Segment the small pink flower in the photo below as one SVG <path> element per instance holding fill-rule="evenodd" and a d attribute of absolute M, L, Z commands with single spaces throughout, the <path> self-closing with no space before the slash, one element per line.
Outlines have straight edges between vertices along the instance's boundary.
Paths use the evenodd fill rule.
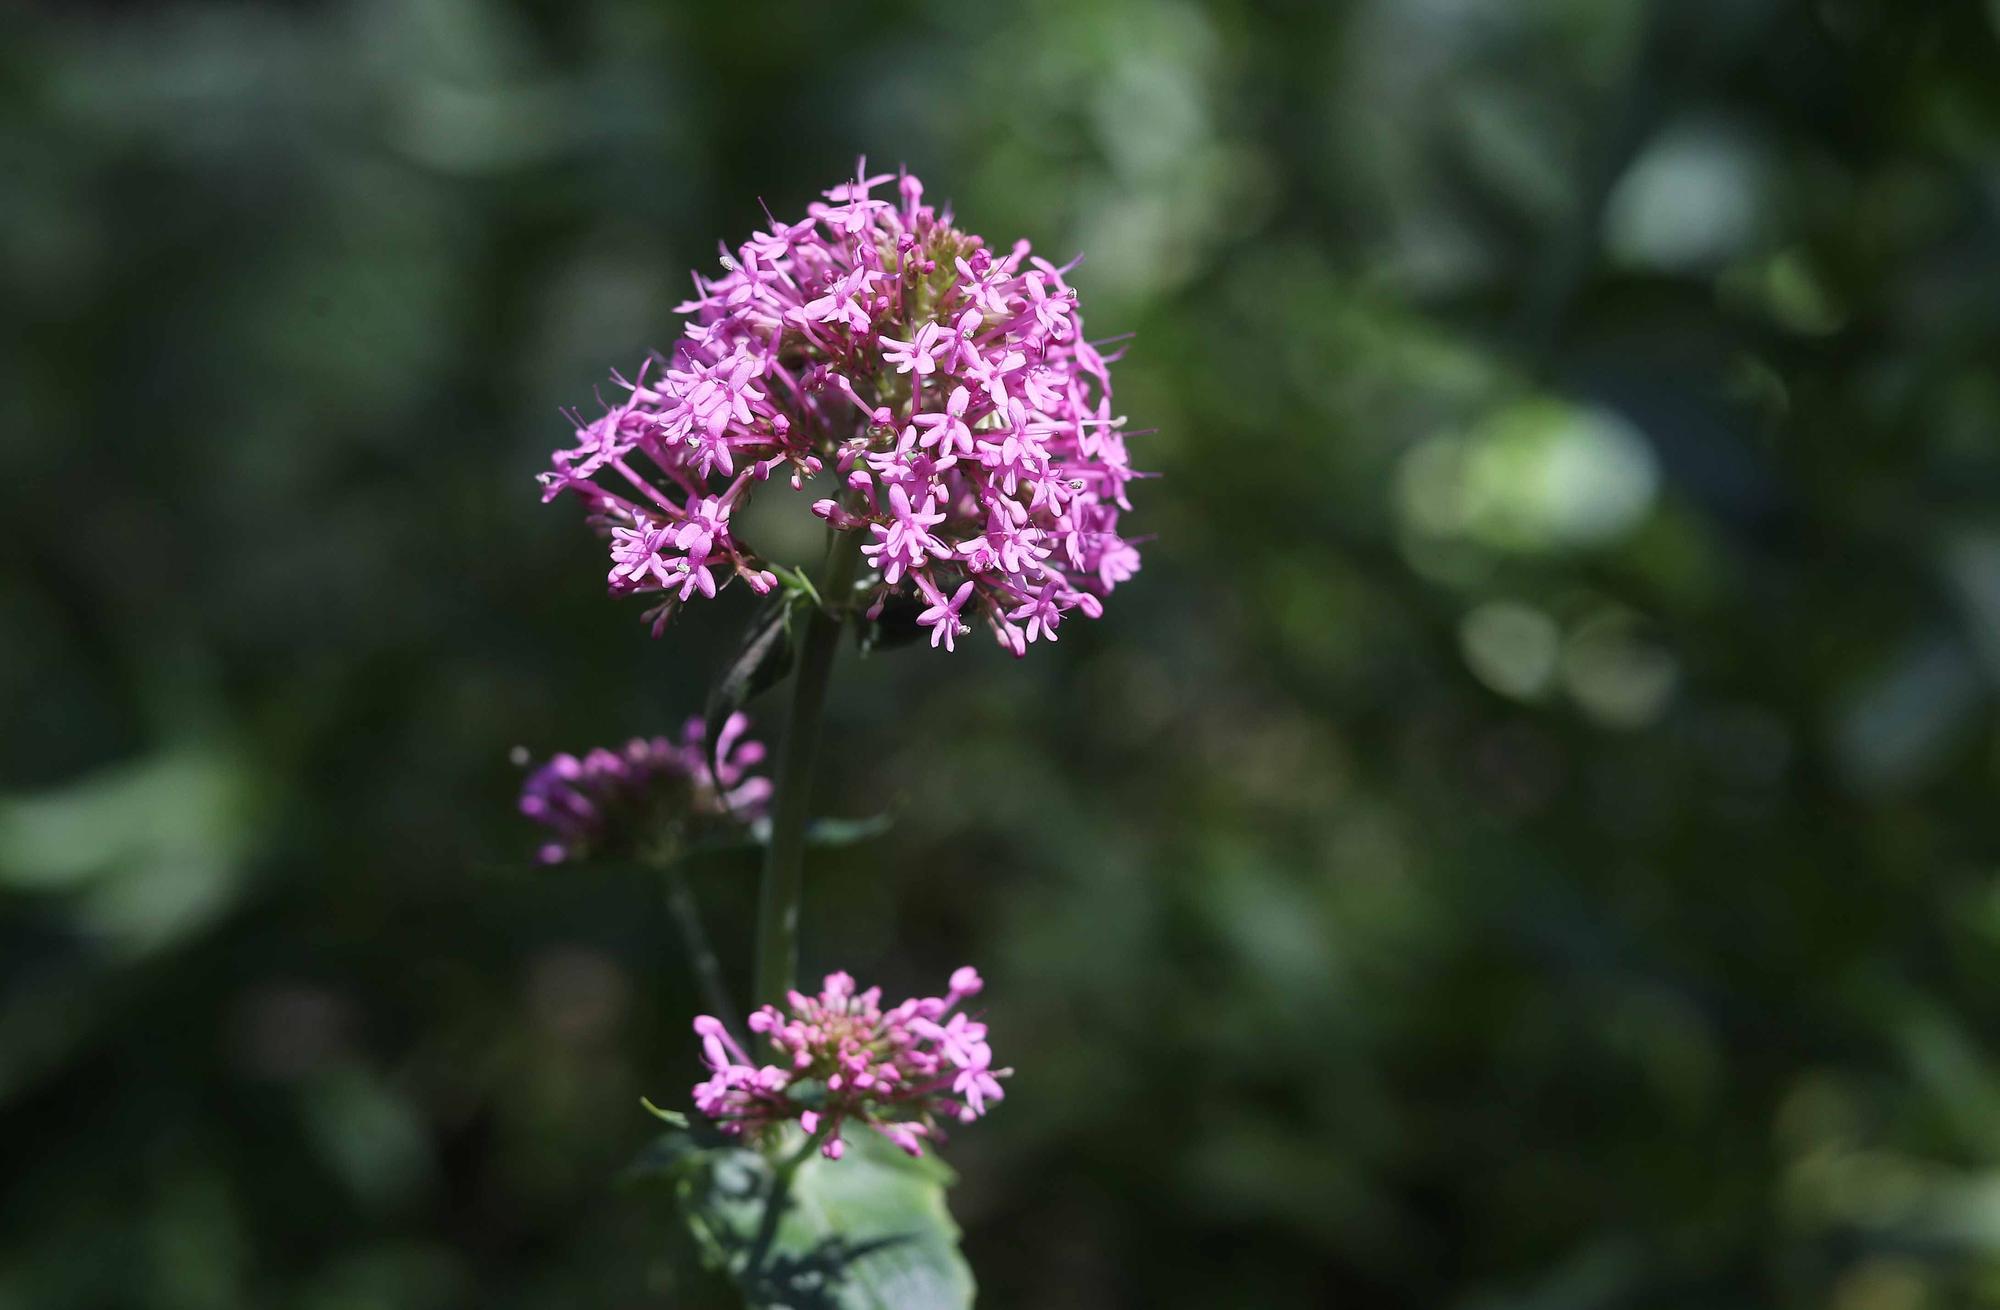
<path fill-rule="evenodd" d="M 1026 640 L 1031 643 L 1039 637 L 1053 643 L 1057 640 L 1055 632 L 1061 617 L 1061 610 L 1054 598 L 1057 584 L 1052 578 L 1038 593 L 1008 613 L 1009 619 L 1026 621 Z"/>
<path fill-rule="evenodd" d="M 891 512 L 889 522 L 872 524 L 871 530 L 877 539 L 873 545 L 863 547 L 864 558 L 882 570 L 885 581 L 893 585 L 904 572 L 924 566 L 930 557 L 945 557 L 951 549 L 928 529 L 945 520 L 944 512 L 924 502 L 922 507 L 913 506 L 908 493 L 902 485 L 891 485 L 887 491 Z"/>
<path fill-rule="evenodd" d="M 912 421 L 913 427 L 926 430 L 919 443 L 926 448 L 936 446 L 942 455 L 973 454 L 975 447 L 973 435 L 965 420 L 970 394 L 964 386 L 954 388 L 948 399 L 945 412 L 917 414 Z"/>
<path fill-rule="evenodd" d="M 956 637 L 970 631 L 959 618 L 959 612 L 971 594 L 973 583 L 969 578 L 956 591 L 948 601 L 933 592 L 934 603 L 917 616 L 918 625 L 931 628 L 931 645 L 934 649 L 942 642 L 947 651 L 951 651 Z"/>
<path fill-rule="evenodd" d="M 894 365 L 898 373 L 914 372 L 921 377 L 930 375 L 937 367 L 937 357 L 950 343 L 949 339 L 943 339 L 937 323 L 927 322 L 920 327 L 912 340 L 906 341 L 886 336 L 882 338 L 884 362 Z"/>

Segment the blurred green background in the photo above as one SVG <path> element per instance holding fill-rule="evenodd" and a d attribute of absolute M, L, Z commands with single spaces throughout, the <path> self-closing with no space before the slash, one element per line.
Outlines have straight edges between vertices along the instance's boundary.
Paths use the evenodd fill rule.
<path fill-rule="evenodd" d="M 907 163 L 977 231 L 1088 258 L 1075 276 L 1091 334 L 1138 333 L 1116 380 L 1134 438 L 1146 570 L 1108 608 L 1017 663 L 987 645 L 850 659 L 837 676 L 822 810 L 900 815 L 892 835 L 812 866 L 805 963 L 927 991 L 967 960 L 985 969 L 998 1054 L 1019 1069 L 1003 1110 L 951 1146 L 967 1246 L 989 1306 L 1800 1307 L 1870 1310 L 2000 1304 L 2000 5 L 1942 0 L 1378 0 L 1317 4 L 1094 0 L 975 5 L 342 0 L 320 4 L 28 5 L 0 18 L 0 706 L 0 1309 L 707 1306 L 661 1199 L 614 1183 L 651 1128 L 636 1098 L 685 1103 L 695 1003 L 655 886 L 618 874 L 533 872 L 509 759 L 668 729 L 697 707 L 748 605 L 737 593 L 654 639 L 602 591 L 603 551 L 569 506 L 542 507 L 532 477 L 605 373 L 671 341 L 688 269 L 871 160 Z M 715 857 L 696 876 L 733 966 L 746 971 L 752 866 Z"/>

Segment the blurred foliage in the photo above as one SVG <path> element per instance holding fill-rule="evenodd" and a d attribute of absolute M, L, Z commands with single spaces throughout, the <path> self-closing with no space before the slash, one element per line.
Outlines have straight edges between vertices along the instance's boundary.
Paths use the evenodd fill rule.
<path fill-rule="evenodd" d="M 0 22 L 0 392 L 8 401 L 0 560 L 0 1309 L 718 1305 L 654 1192 L 612 1186 L 649 1134 L 639 1095 L 679 1105 L 696 1071 L 688 982 L 657 889 L 630 875 L 530 872 L 509 748 L 546 753 L 668 728 L 696 711 L 749 607 L 737 596 L 655 640 L 601 589 L 602 552 L 569 510 L 539 506 L 531 475 L 605 372 L 670 339 L 687 268 L 846 174 L 856 154 L 909 163 L 979 231 L 1089 256 L 1075 277 L 1093 333 L 1136 332 L 1118 394 L 1156 481 L 1138 487 L 1147 568 L 1107 613 L 1025 660 L 900 650 L 850 662 L 837 679 L 826 812 L 900 811 L 887 838 L 815 857 L 806 959 L 913 991 L 976 959 L 1003 1057 L 1020 1070 L 1002 1112 L 953 1144 L 954 1208 L 988 1306 L 1799 1307 L 1876 1310 L 2000 1303 L 2000 195 L 2000 7 L 1963 0 L 1356 0 L 1342 4 L 1047 0 L 1021 6 L 396 0 L 13 7 Z M 750 863 L 716 854 L 697 873 L 724 943 L 748 941 Z"/>

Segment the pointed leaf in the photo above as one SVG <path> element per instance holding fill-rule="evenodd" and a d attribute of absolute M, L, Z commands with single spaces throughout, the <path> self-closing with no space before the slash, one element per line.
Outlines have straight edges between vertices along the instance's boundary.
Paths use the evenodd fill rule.
<path fill-rule="evenodd" d="M 710 689 L 705 711 L 705 730 L 711 772 L 717 769 L 717 745 L 723 725 L 752 698 L 784 678 L 795 662 L 796 650 L 790 623 L 796 594 L 783 591 L 768 598 L 754 614 L 739 643 L 739 647 Z"/>
<path fill-rule="evenodd" d="M 837 848 L 858 844 L 885 834 L 894 826 L 894 815 L 884 813 L 875 815 L 849 819 L 837 818 L 819 818 L 808 821 L 805 836 L 806 845 L 811 848 Z"/>
<path fill-rule="evenodd" d="M 894 815 L 885 813 L 857 818 L 822 818 L 808 821 L 804 840 L 808 848 L 830 849 L 859 844 L 888 832 L 894 826 Z M 768 820 L 758 820 L 747 828 L 723 831 L 688 842 L 686 849 L 689 854 L 704 854 L 761 849 L 768 844 L 770 827 Z"/>
<path fill-rule="evenodd" d="M 640 1100 L 641 1105 L 648 1113 L 675 1128 L 685 1130 L 689 1128 L 689 1121 L 686 1115 L 680 1112 L 663 1109 L 650 1101 L 650 1099 L 642 1096 Z"/>

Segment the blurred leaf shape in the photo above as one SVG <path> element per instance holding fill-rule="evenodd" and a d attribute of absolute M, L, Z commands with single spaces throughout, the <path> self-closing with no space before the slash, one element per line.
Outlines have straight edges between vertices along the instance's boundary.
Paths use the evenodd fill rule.
<path fill-rule="evenodd" d="M 432 1179 L 433 1165 L 420 1115 L 406 1098 L 362 1067 L 350 1065 L 317 1078 L 308 1086 L 302 1107 L 313 1140 L 325 1162 L 361 1203 L 376 1211 L 389 1211 L 414 1197 Z"/>
<path fill-rule="evenodd" d="M 1471 610 L 1459 624 L 1460 649 L 1469 669 L 1480 682 L 1495 692 L 1516 700 L 1535 700 L 1549 688 L 1556 670 L 1561 636 L 1556 622 L 1539 609 L 1513 601 L 1490 601 Z"/>
<path fill-rule="evenodd" d="M 1991 681 L 2000 685 L 2000 531 L 1984 530 L 1959 533 L 1944 549 L 1944 568 L 1959 605 L 1963 621 Z"/>
<path fill-rule="evenodd" d="M 1754 263 L 1732 267 L 1717 280 L 1719 299 L 1731 309 L 1761 314 L 1795 335 L 1813 337 L 1831 335 L 1846 324 L 1849 312 L 1812 258 L 1804 251 L 1793 246 Z"/>
<path fill-rule="evenodd" d="M 1679 679 L 1679 665 L 1671 654 L 1639 635 L 1636 616 L 1614 609 L 1605 609 L 1582 620 L 1564 643 L 1561 658 L 1561 678 L 1566 691 L 1585 713 L 1604 727 L 1624 729 L 1639 728 L 1655 721 L 1666 707 Z"/>
<path fill-rule="evenodd" d="M 1936 636 L 1909 640 L 1887 665 L 1850 692 L 1834 723 L 1834 745 L 1841 772 L 1852 787 L 1867 794 L 1902 790 L 1927 778 L 1973 725 L 1972 713 L 1981 692 L 1973 661 L 1957 643 Z"/>
<path fill-rule="evenodd" d="M 1617 184 L 1607 203 L 1604 237 L 1611 256 L 1625 265 L 1652 270 L 1681 272 L 1715 268 L 1745 252 L 1759 236 L 1760 216 L 1769 206 L 1768 165 L 1754 142 L 1736 124 L 1699 118 L 1668 129 L 1646 148 Z"/>
<path fill-rule="evenodd" d="M 1421 442 L 1405 455 L 1398 476 L 1399 509 L 1407 525 L 1430 537 L 1463 537 L 1499 549 L 1529 553 L 1606 545 L 1626 535 L 1644 519 L 1658 495 L 1659 469 L 1650 445 L 1632 424 L 1611 410 L 1536 396 L 1502 407 L 1468 435 L 1441 434 Z"/>
<path fill-rule="evenodd" d="M 77 924 L 119 951 L 137 955 L 178 941 L 210 922 L 235 901 L 260 824 L 261 809 L 252 764 L 215 741 L 175 745 L 149 758 L 115 766 L 71 785 L 38 794 L 0 798 L 0 890 L 75 896 Z"/>

